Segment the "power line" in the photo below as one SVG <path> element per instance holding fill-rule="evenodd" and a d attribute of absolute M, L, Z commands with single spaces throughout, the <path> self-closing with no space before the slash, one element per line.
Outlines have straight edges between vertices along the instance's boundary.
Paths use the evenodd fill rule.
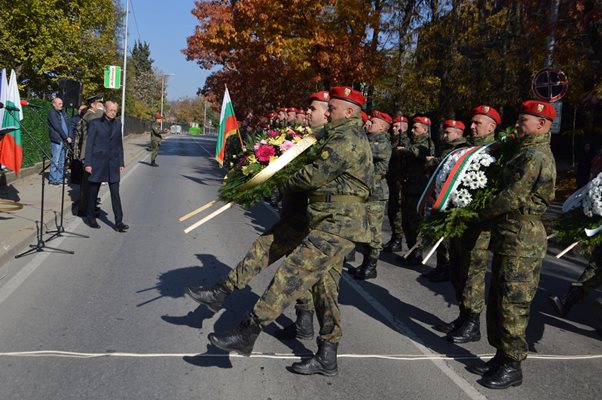
<path fill-rule="evenodd" d="M 138 35 L 138 42 L 141 43 L 141 36 L 139 31 L 139 27 L 137 21 L 135 11 L 134 12 L 133 0 L 129 0 L 130 1 L 130 5 L 134 19 L 135 24 Z"/>

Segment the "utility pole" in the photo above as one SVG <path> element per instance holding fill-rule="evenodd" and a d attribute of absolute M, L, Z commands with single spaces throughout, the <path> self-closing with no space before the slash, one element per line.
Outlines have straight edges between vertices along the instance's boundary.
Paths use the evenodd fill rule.
<path fill-rule="evenodd" d="M 127 60 L 128 46 L 128 31 L 129 9 L 129 0 L 126 0 L 126 7 L 125 30 L 124 45 L 123 72 L 122 93 L 121 116 L 121 120 L 122 128 L 121 133 L 123 138 L 124 130 L 125 109 L 126 87 Z"/>

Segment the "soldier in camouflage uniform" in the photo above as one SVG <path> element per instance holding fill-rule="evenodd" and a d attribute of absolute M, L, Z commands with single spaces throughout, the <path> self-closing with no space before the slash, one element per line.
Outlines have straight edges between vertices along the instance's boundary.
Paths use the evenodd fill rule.
<path fill-rule="evenodd" d="M 465 343 L 473 341 L 479 341 L 481 337 L 480 328 L 480 315 L 485 305 L 485 280 L 489 259 L 489 246 L 491 231 L 489 222 L 476 224 L 459 238 L 450 239 L 449 251 L 450 257 L 450 278 L 459 306 L 459 316 L 451 322 L 435 326 L 436 330 L 446 333 L 448 340 L 457 343 Z M 485 105 L 475 107 L 472 111 L 471 126 L 472 135 L 469 141 L 470 145 L 485 145 L 495 142 L 495 129 L 501 122 L 501 118 L 498 112 L 492 107 Z"/>
<path fill-rule="evenodd" d="M 427 157 L 427 160 L 430 164 L 433 171 L 438 165 L 447 155 L 453 151 L 468 145 L 466 138 L 464 136 L 465 125 L 461 121 L 453 120 L 446 120 L 443 124 L 443 137 L 444 147 L 441 153 L 438 157 Z M 433 282 L 440 282 L 449 281 L 450 268 L 448 254 L 449 240 L 444 240 L 437 249 L 437 262 L 434 270 L 421 274 L 421 276 L 426 278 Z"/>
<path fill-rule="evenodd" d="M 291 252 L 309 232 L 307 213 L 308 194 L 299 192 L 284 195 L 282 201 L 282 208 L 280 212 L 280 220 L 264 233 L 256 239 L 243 259 L 224 279 L 211 288 L 187 287 L 186 292 L 191 298 L 200 303 L 206 305 L 215 312 L 220 311 L 227 296 L 237 289 L 243 289 L 253 278 L 270 265 Z M 314 306 L 311 291 L 307 290 L 297 299 L 296 310 L 297 317 L 296 322 L 281 330 L 276 331 L 275 335 L 279 338 L 284 339 L 298 338 L 303 339 L 310 339 L 314 338 L 313 323 Z M 309 96 L 309 113 L 311 129 L 320 140 L 323 135 L 323 128 L 327 121 L 325 114 L 328 106 L 329 96 L 328 91 L 320 91 Z"/>
<path fill-rule="evenodd" d="M 302 374 L 320 374 L 332 376 L 337 374 L 337 346 L 342 334 L 338 301 L 338 287 L 345 255 L 354 247 L 354 242 L 366 243 L 371 239 L 367 224 L 367 200 L 374 183 L 374 169 L 368 140 L 361 128 L 360 110 L 366 98 L 359 92 L 349 87 L 336 87 L 331 90 L 325 139 L 318 158 L 289 179 L 282 188 L 286 194 L 310 190 L 308 212 L 310 231 L 279 268 L 269 286 L 253 308 L 251 315 L 245 317 L 239 326 L 233 330 L 222 334 L 209 334 L 209 340 L 216 346 L 227 351 L 234 351 L 247 356 L 251 353 L 255 342 L 260 332 L 280 315 L 286 307 L 307 290 L 312 290 L 314 303 L 320 327 L 317 354 L 312 358 L 292 365 L 293 371 Z"/>
<path fill-rule="evenodd" d="M 602 256 L 602 245 L 599 245 L 594 248 L 590 257 L 588 265 L 576 282 L 571 283 L 566 295 L 562 297 L 552 296 L 549 298 L 556 312 L 561 315 L 566 315 L 574 305 L 582 301 L 593 291 L 602 285 Z"/>
<path fill-rule="evenodd" d="M 492 221 L 492 248 L 493 254 L 491 286 L 487 306 L 487 327 L 488 341 L 497 351 L 492 360 L 470 367 L 471 372 L 483 374 L 480 383 L 488 388 L 499 389 L 520 385 L 523 379 L 521 365 L 528 353 L 526 331 L 529 320 L 531 303 L 538 287 L 541 267 L 547 248 L 546 232 L 540 218 L 554 197 L 556 175 L 555 162 L 550 146 L 550 129 L 556 114 L 552 104 L 530 100 L 521 104 L 517 126 L 520 139 L 520 149 L 504 166 L 502 173 L 502 190 L 479 213 L 479 220 Z"/>
<path fill-rule="evenodd" d="M 408 249 L 412 249 L 417 242 L 419 227 L 423 217 L 416 211 L 419 199 L 428 181 L 430 174 L 430 169 L 427 164 L 427 157 L 434 155 L 434 145 L 430 137 L 430 130 L 431 122 L 429 118 L 422 116 L 413 118 L 412 136 L 410 146 L 400 148 L 400 153 L 403 165 L 401 172 L 401 209 L 403 228 Z M 422 263 L 422 250 L 418 245 L 407 258 L 401 257 L 401 264 L 407 266 L 416 265 Z"/>
<path fill-rule="evenodd" d="M 375 185 L 368 202 L 369 221 L 369 225 L 372 236 L 372 240 L 364 249 L 364 256 L 362 264 L 355 270 L 354 277 L 361 280 L 371 279 L 376 278 L 377 274 L 376 268 L 382 247 L 382 228 L 386 204 L 389 195 L 388 190 L 388 186 L 385 177 L 388 167 L 391 154 L 391 145 L 388 135 L 388 131 L 393 119 L 387 114 L 376 110 L 372 112 L 371 125 L 368 136 L 373 158 L 375 177 Z"/>
<path fill-rule="evenodd" d="M 400 155 L 400 149 L 410 145 L 410 141 L 407 134 L 408 124 L 407 118 L 403 116 L 396 116 L 393 120 L 391 139 L 392 152 L 386 177 L 389 191 L 389 196 L 387 204 L 387 213 L 392 232 L 389 242 L 384 246 L 383 251 L 388 252 L 398 252 L 402 250 L 402 245 L 403 233 L 401 211 L 401 184 L 400 180 L 402 165 Z"/>
<path fill-rule="evenodd" d="M 162 142 L 162 138 L 159 124 L 155 121 L 151 126 L 151 130 L 150 134 L 151 136 L 151 166 L 156 167 L 160 166 L 155 161 L 158 155 L 161 142 Z"/>

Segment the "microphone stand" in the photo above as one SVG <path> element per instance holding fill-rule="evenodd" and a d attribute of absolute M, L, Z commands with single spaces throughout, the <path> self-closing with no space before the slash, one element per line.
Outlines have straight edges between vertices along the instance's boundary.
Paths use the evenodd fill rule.
<path fill-rule="evenodd" d="M 42 168 L 39 174 L 40 174 L 42 183 L 41 194 L 40 221 L 35 221 L 36 227 L 36 245 L 29 245 L 30 249 L 15 256 L 16 259 L 30 254 L 47 250 L 52 250 L 56 252 L 68 254 L 74 254 L 74 251 L 66 250 L 47 246 L 43 238 L 43 234 L 42 229 L 43 229 L 45 186 L 44 171 L 52 164 L 56 165 L 48 155 L 44 149 L 35 138 L 22 124 L 18 118 L 14 115 L 13 111 L 7 109 L 6 112 L 8 112 L 19 125 L 20 129 L 24 131 L 29 138 L 35 145 L 42 154 Z M 45 163 L 47 158 L 50 162 L 47 166 Z"/>
<path fill-rule="evenodd" d="M 67 150 L 70 154 L 70 157 L 74 157 L 73 151 L 68 147 L 68 143 L 63 139 L 63 146 L 64 160 L 62 180 L 62 192 L 61 196 L 60 219 L 60 225 L 57 219 L 57 215 L 55 212 L 55 221 L 56 229 L 54 230 L 46 231 L 47 234 L 52 234 L 46 241 L 50 241 L 57 237 L 63 237 L 63 233 L 65 233 L 77 237 L 85 238 L 89 238 L 89 236 L 83 234 L 67 231 L 65 231 L 63 223 L 64 219 L 64 210 L 65 188 L 65 177 L 67 169 Z"/>

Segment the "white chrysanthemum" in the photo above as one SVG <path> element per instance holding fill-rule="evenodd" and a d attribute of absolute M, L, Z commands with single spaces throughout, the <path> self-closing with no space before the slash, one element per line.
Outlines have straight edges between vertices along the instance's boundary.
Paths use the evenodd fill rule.
<path fill-rule="evenodd" d="M 451 194 L 451 201 L 454 206 L 461 208 L 466 207 L 472 201 L 472 197 L 468 190 L 464 189 L 460 189 Z"/>
<path fill-rule="evenodd" d="M 591 181 L 590 187 L 586 195 L 582 201 L 583 213 L 589 217 L 592 217 L 593 215 L 602 216 L 602 177 L 599 175 Z"/>
<path fill-rule="evenodd" d="M 486 153 L 481 153 L 480 155 L 479 162 L 483 167 L 487 167 L 491 165 L 491 164 L 495 162 L 495 158 L 492 156 Z"/>
<path fill-rule="evenodd" d="M 479 171 L 476 173 L 476 177 L 475 179 L 477 183 L 477 188 L 485 188 L 487 184 L 488 181 L 486 175 L 484 171 Z"/>

